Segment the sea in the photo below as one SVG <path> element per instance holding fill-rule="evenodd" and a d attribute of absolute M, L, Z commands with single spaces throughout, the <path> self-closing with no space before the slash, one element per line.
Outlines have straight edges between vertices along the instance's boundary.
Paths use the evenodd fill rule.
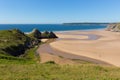
<path fill-rule="evenodd" d="M 58 31 L 56 32 L 61 31 L 66 31 L 81 30 L 94 30 L 105 29 L 106 27 L 106 25 L 70 25 L 56 24 L 0 24 L 0 30 L 7 30 L 14 29 L 18 29 L 22 31 L 28 33 L 26 32 L 31 32 L 32 30 L 36 28 L 37 29 L 41 31 L 41 32 L 46 31 Z"/>

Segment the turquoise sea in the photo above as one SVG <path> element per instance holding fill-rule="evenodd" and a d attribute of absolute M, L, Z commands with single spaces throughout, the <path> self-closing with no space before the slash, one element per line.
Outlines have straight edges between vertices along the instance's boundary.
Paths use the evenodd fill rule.
<path fill-rule="evenodd" d="M 56 24 L 0 24 L 0 30 L 1 30 L 15 29 L 15 28 L 19 29 L 24 32 L 29 32 L 33 30 L 35 28 L 39 29 L 41 31 L 64 31 L 79 30 L 90 30 L 99 29 L 103 29 L 107 27 L 104 25 L 105 26 L 101 25 L 70 25 Z"/>

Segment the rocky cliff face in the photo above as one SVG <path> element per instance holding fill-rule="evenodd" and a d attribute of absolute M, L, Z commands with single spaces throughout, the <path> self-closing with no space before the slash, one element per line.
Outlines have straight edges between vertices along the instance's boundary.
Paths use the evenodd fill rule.
<path fill-rule="evenodd" d="M 28 35 L 30 39 L 30 44 L 28 44 L 30 48 L 31 47 L 35 45 L 38 45 L 41 41 L 41 39 L 48 39 L 53 38 L 57 38 L 57 36 L 52 32 L 50 32 L 46 31 L 41 33 L 38 29 L 33 29 L 33 31 L 28 34 Z"/>
<path fill-rule="evenodd" d="M 41 39 L 41 32 L 37 29 L 33 29 L 33 31 L 28 35 L 33 38 Z"/>
<path fill-rule="evenodd" d="M 120 23 L 115 23 L 117 24 L 109 24 L 106 29 L 107 31 L 120 32 Z"/>
<path fill-rule="evenodd" d="M 33 31 L 27 35 L 30 37 L 36 39 L 44 39 L 48 38 L 46 39 L 53 38 L 58 38 L 55 33 L 51 32 L 53 31 L 50 32 L 46 31 L 41 33 L 38 29 L 33 29 Z"/>
<path fill-rule="evenodd" d="M 55 32 L 54 34 L 51 30 L 51 32 L 46 31 L 42 33 L 41 36 L 42 39 L 47 39 L 54 38 L 58 38 L 55 34 Z"/>

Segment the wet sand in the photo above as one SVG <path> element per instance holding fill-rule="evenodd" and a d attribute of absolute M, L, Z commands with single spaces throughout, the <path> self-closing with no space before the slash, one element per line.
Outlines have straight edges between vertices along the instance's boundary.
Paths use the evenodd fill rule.
<path fill-rule="evenodd" d="M 51 59 L 52 58 L 56 58 L 52 56 L 50 55 L 58 56 L 57 58 L 58 60 L 59 58 L 58 57 L 62 57 L 65 58 L 64 61 L 63 60 L 59 60 L 59 62 L 62 61 L 62 63 L 68 64 L 67 63 L 69 60 L 69 64 L 72 64 L 70 63 L 75 64 L 74 62 L 70 61 L 71 60 L 80 60 L 93 63 L 95 64 L 104 65 L 112 65 L 108 63 L 103 61 L 98 60 L 83 56 L 72 54 L 58 50 L 54 48 L 53 48 L 48 44 L 44 44 L 40 46 L 37 51 L 40 55 L 42 59 L 42 63 L 47 62 L 47 60 L 53 60 L 57 61 L 55 59 Z M 66 63 L 66 60 L 65 59 L 68 59 Z M 49 56 L 47 55 L 50 54 Z M 47 59 L 48 57 L 49 59 Z M 43 57 L 44 56 L 46 57 Z"/>

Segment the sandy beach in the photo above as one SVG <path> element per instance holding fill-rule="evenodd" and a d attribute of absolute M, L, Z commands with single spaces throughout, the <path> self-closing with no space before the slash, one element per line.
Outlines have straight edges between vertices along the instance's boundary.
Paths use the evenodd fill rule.
<path fill-rule="evenodd" d="M 60 33 L 57 33 L 57 36 L 60 38 L 58 39 L 54 42 L 50 43 L 50 46 L 54 49 L 64 52 L 71 54 L 78 55 L 78 56 L 82 56 L 90 58 L 97 60 L 103 61 L 111 64 L 116 66 L 120 66 L 120 49 L 119 51 L 120 47 L 120 33 L 116 32 L 112 32 L 101 30 L 96 30 L 92 31 L 72 31 Z"/>

